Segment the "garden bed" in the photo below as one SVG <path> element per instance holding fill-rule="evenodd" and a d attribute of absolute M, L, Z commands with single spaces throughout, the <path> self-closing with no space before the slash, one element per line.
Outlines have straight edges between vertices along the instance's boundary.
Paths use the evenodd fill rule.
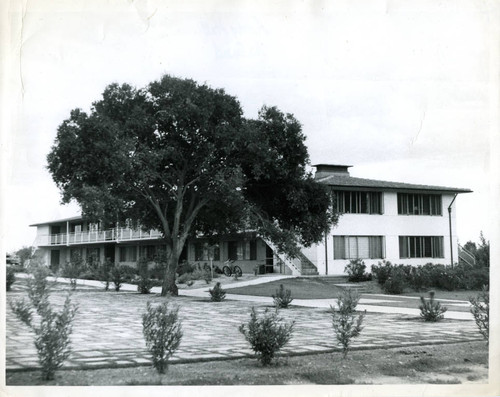
<path fill-rule="evenodd" d="M 166 375 L 159 375 L 150 367 L 85 370 L 58 370 L 55 381 L 41 382 L 39 371 L 30 371 L 11 373 L 7 370 L 6 381 L 7 385 L 147 385 L 267 385 L 322 384 L 334 385 L 345 384 L 445 384 L 488 383 L 488 354 L 485 342 L 470 342 L 464 343 L 355 351 L 351 352 L 345 360 L 341 360 L 341 354 L 333 353 L 281 358 L 273 365 L 265 368 L 255 360 L 247 358 L 234 360 L 171 365 Z"/>

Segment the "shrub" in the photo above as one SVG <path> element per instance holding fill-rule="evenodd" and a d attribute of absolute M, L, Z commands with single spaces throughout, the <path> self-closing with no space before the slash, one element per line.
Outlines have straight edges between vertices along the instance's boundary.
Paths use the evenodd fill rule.
<path fill-rule="evenodd" d="M 86 265 L 80 254 L 74 253 L 72 256 L 70 261 L 66 263 L 63 267 L 62 272 L 62 276 L 70 279 L 71 290 L 76 290 L 77 280 L 80 276 L 86 269 Z"/>
<path fill-rule="evenodd" d="M 278 308 L 288 308 L 288 307 L 293 300 L 293 298 L 291 298 L 291 290 L 287 289 L 285 291 L 284 285 L 280 283 L 280 286 L 275 295 L 272 295 L 274 302 L 275 306 Z"/>
<path fill-rule="evenodd" d="M 191 273 L 197 268 L 194 266 L 186 261 L 184 261 L 178 265 L 176 271 L 179 276 L 181 276 L 186 273 Z"/>
<path fill-rule="evenodd" d="M 220 282 L 217 282 L 214 287 L 213 289 L 209 289 L 209 293 L 211 297 L 211 301 L 218 302 L 220 302 L 224 300 L 226 295 L 226 291 L 222 289 Z"/>
<path fill-rule="evenodd" d="M 113 282 L 115 291 L 119 292 L 122 285 L 125 280 L 124 279 L 125 273 L 122 267 L 118 265 L 119 266 L 114 266 L 111 271 L 111 278 Z"/>
<path fill-rule="evenodd" d="M 490 282 L 489 277 L 489 267 L 482 267 L 478 268 L 473 268 L 468 271 L 467 277 L 464 278 L 465 283 L 464 288 L 468 290 L 481 290 L 484 286 L 488 287 Z"/>
<path fill-rule="evenodd" d="M 271 314 L 267 308 L 261 318 L 258 317 L 253 306 L 248 324 L 241 324 L 239 330 L 250 344 L 258 359 L 264 366 L 269 365 L 277 352 L 291 339 L 294 328 L 294 322 L 288 323 L 278 316 L 277 310 Z"/>
<path fill-rule="evenodd" d="M 142 317 L 143 333 L 147 347 L 152 355 L 153 363 L 154 368 L 161 374 L 165 373 L 168 367 L 168 360 L 179 347 L 183 335 L 182 330 L 181 323 L 178 317 L 178 306 L 170 311 L 166 302 L 154 307 L 148 301 L 146 311 Z"/>
<path fill-rule="evenodd" d="M 392 263 L 390 261 L 386 261 L 384 260 L 383 262 L 379 262 L 378 265 L 372 265 L 371 268 L 371 273 L 376 277 L 377 281 L 380 285 L 384 285 L 387 280 L 391 274 L 393 267 Z"/>
<path fill-rule="evenodd" d="M 107 292 L 109 290 L 109 286 L 112 279 L 112 271 L 115 265 L 108 259 L 106 259 L 97 269 L 97 273 L 98 279 L 104 283 L 104 288 Z"/>
<path fill-rule="evenodd" d="M 485 285 L 480 292 L 477 297 L 470 297 L 468 301 L 472 304 L 470 310 L 474 317 L 476 323 L 482 336 L 489 342 L 489 293 L 488 289 Z"/>
<path fill-rule="evenodd" d="M 352 282 L 359 282 L 371 280 L 371 275 L 366 272 L 366 267 L 365 262 L 359 259 L 351 260 L 349 264 L 345 266 L 344 272 L 348 273 L 348 280 Z"/>
<path fill-rule="evenodd" d="M 9 267 L 7 267 L 6 272 L 6 291 L 10 291 L 11 289 L 12 284 L 15 282 L 15 271 Z"/>
<path fill-rule="evenodd" d="M 203 277 L 206 283 L 209 284 L 212 280 L 212 273 L 210 269 L 208 269 L 204 268 L 203 273 Z"/>
<path fill-rule="evenodd" d="M 149 294 L 153 285 L 150 275 L 148 261 L 146 258 L 140 258 L 137 264 L 138 273 L 139 277 L 139 281 L 137 287 L 138 291 L 142 294 Z"/>
<path fill-rule="evenodd" d="M 389 277 L 383 285 L 383 289 L 386 293 L 391 294 L 399 294 L 403 293 L 405 285 L 405 275 L 403 270 L 399 268 L 394 268 L 391 272 Z"/>
<path fill-rule="evenodd" d="M 58 313 L 53 310 L 49 302 L 49 290 L 47 280 L 43 275 L 48 273 L 42 271 L 38 271 L 28 283 L 28 291 L 29 303 L 25 302 L 24 299 L 10 303 L 11 308 L 20 321 L 27 325 L 35 333 L 35 345 L 38 354 L 38 358 L 42 368 L 42 378 L 45 380 L 50 380 L 54 378 L 55 370 L 59 368 L 70 353 L 70 341 L 69 337 L 72 331 L 72 322 L 78 308 L 70 302 L 69 295 L 66 299 L 62 310 Z M 37 324 L 34 320 L 33 314 L 33 308 L 39 319 Z"/>
<path fill-rule="evenodd" d="M 416 291 L 420 291 L 430 286 L 432 282 L 428 269 L 421 266 L 414 267 L 410 266 L 407 278 L 408 285 Z"/>
<path fill-rule="evenodd" d="M 435 293 L 434 291 L 430 291 L 429 296 L 429 301 L 426 301 L 423 296 L 420 297 L 421 303 L 419 307 L 420 311 L 420 315 L 425 321 L 430 322 L 435 322 L 439 321 L 444 318 L 444 314 L 448 308 L 441 306 L 440 302 L 436 302 L 434 299 Z"/>
<path fill-rule="evenodd" d="M 34 307 L 36 307 L 49 295 L 51 287 L 47 278 L 50 273 L 49 269 L 42 265 L 31 267 L 30 272 L 30 276 L 27 280 L 27 285 L 28 297 L 31 303 L 32 302 Z"/>
<path fill-rule="evenodd" d="M 362 330 L 362 323 L 366 313 L 366 311 L 356 316 L 354 312 L 359 301 L 359 296 L 356 292 L 346 289 L 341 293 L 337 299 L 337 310 L 331 305 L 332 323 L 333 329 L 335 333 L 337 341 L 342 345 L 343 357 L 345 359 L 348 353 L 352 339 L 358 336 Z"/>
<path fill-rule="evenodd" d="M 178 275 L 177 282 L 179 284 L 183 284 L 188 282 L 191 281 L 191 274 L 193 273 L 185 273 L 179 276 Z"/>

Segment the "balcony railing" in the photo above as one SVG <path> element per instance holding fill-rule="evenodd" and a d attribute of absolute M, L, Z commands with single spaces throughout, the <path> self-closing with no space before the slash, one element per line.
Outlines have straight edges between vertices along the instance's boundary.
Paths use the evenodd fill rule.
<path fill-rule="evenodd" d="M 78 232 L 43 235 L 39 235 L 36 242 L 38 246 L 55 245 L 69 245 L 91 243 L 114 242 L 156 239 L 162 238 L 161 232 L 154 230 L 146 232 L 141 230 L 126 228 L 117 228 L 101 231 L 94 231 Z"/>

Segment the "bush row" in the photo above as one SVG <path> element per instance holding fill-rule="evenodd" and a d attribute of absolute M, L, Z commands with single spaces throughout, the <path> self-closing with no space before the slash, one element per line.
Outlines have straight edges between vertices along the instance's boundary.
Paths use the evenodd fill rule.
<path fill-rule="evenodd" d="M 484 267 L 475 267 L 464 264 L 459 264 L 452 267 L 440 264 L 433 264 L 429 263 L 423 266 L 399 265 L 394 265 L 388 261 L 384 261 L 372 266 L 370 271 L 387 293 L 402 293 L 405 286 L 409 287 L 417 291 L 433 288 L 441 289 L 450 291 L 457 290 L 479 290 L 484 286 L 489 286 L 489 269 Z"/>

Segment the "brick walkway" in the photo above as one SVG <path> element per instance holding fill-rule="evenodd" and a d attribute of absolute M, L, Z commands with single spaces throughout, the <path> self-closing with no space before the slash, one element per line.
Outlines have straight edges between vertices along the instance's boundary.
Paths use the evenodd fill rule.
<path fill-rule="evenodd" d="M 130 292 L 105 291 L 91 287 L 80 287 L 72 295 L 72 302 L 78 304 L 79 309 L 75 318 L 72 338 L 72 353 L 62 368 L 95 368 L 151 365 L 150 357 L 145 348 L 142 332 L 141 316 L 145 309 L 147 300 L 156 303 L 166 300 L 158 295 L 142 295 Z M 240 324 L 247 321 L 252 305 L 260 312 L 271 306 L 265 302 L 227 301 L 216 303 L 210 302 L 208 297 L 181 297 L 170 299 L 173 305 L 179 305 L 184 334 L 182 344 L 171 361 L 181 362 L 235 358 L 253 355 L 248 345 L 237 329 Z M 360 338 L 354 339 L 353 348 L 358 349 L 404 346 L 434 343 L 449 343 L 476 340 L 483 340 L 473 321 L 445 320 L 437 324 L 423 322 L 414 316 L 399 314 L 377 314 L 367 313 Z M 279 313 L 287 320 L 295 320 L 296 326 L 292 340 L 282 352 L 286 354 L 304 354 L 314 352 L 330 352 L 339 349 L 334 338 L 330 322 L 330 316 L 325 308 L 292 307 Z M 20 370 L 38 367 L 36 351 L 33 344 L 33 334 L 15 318 L 7 304 L 6 325 L 6 370 Z M 50 297 L 55 305 L 62 305 L 69 287 L 59 285 Z M 25 296 L 24 283 L 20 281 L 13 284 L 13 291 L 7 294 L 7 301 Z"/>

